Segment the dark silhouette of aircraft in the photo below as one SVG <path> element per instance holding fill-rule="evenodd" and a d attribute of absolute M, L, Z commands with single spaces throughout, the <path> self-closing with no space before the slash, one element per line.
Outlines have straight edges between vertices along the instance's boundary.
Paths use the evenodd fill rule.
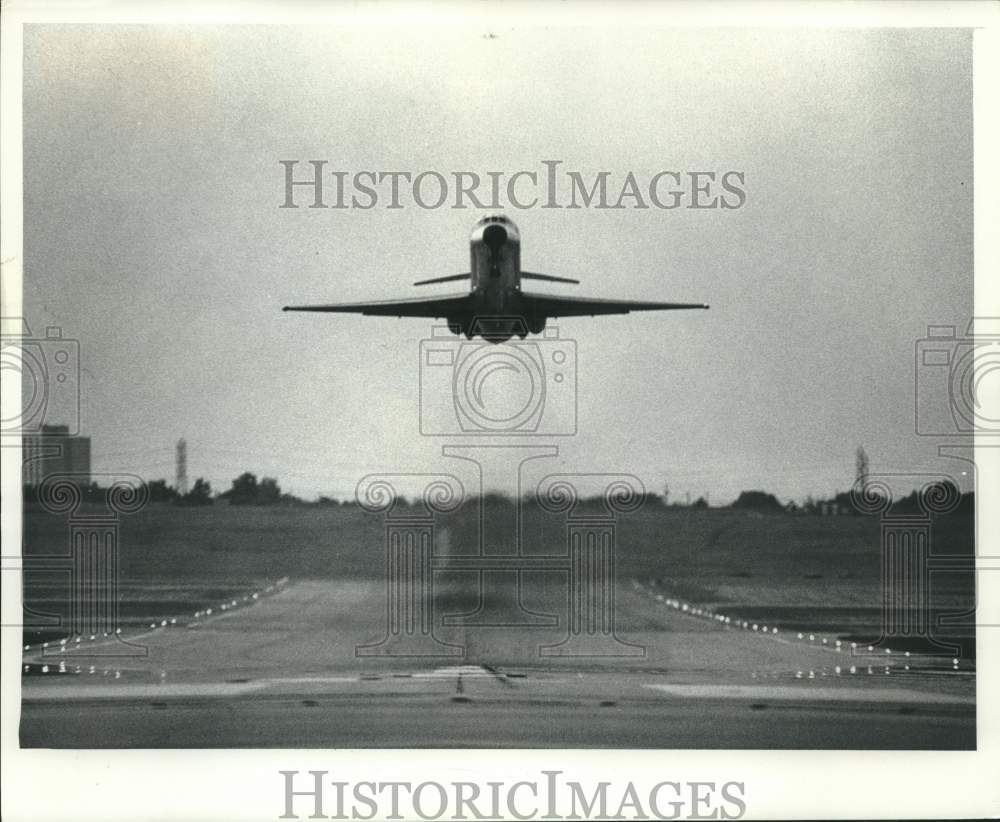
<path fill-rule="evenodd" d="M 578 280 L 524 271 L 520 265 L 520 234 L 514 223 L 504 215 L 482 217 L 476 224 L 471 234 L 471 272 L 417 281 L 414 285 L 421 285 L 470 280 L 470 291 L 462 294 L 425 297 L 401 300 L 321 305 L 287 306 L 282 310 L 361 314 L 378 316 L 445 318 L 451 332 L 471 338 L 477 335 L 493 343 L 543 332 L 548 318 L 621 314 L 639 311 L 708 308 L 708 304 L 593 299 L 529 293 L 520 290 L 523 279 L 578 284 Z"/>

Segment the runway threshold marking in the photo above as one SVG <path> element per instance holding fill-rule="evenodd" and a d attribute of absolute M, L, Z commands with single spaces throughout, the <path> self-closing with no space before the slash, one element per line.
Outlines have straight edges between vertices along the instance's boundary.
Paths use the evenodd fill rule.
<path fill-rule="evenodd" d="M 101 698 L 132 699 L 152 697 L 206 697 L 237 696 L 266 689 L 274 686 L 308 684 L 331 684 L 354 683 L 360 681 L 358 676 L 305 676 L 301 677 L 271 677 L 249 680 L 245 682 L 157 683 L 125 684 L 121 683 L 93 684 L 44 684 L 22 687 L 22 697 L 26 700 L 64 701 Z"/>
<path fill-rule="evenodd" d="M 952 695 L 938 694 L 895 688 L 880 688 L 876 689 L 820 687 L 808 685 L 803 687 L 781 686 L 723 685 L 697 684 L 644 684 L 643 687 L 677 697 L 699 699 L 744 699 L 794 701 L 820 700 L 826 701 L 877 702 L 896 702 L 975 705 L 974 698 Z"/>
<path fill-rule="evenodd" d="M 478 665 L 464 665 L 462 666 L 449 666 L 438 668 L 433 671 L 427 672 L 417 672 L 411 675 L 415 678 L 440 679 L 448 679 L 456 677 L 491 678 L 496 678 L 495 674 Z"/>
<path fill-rule="evenodd" d="M 115 685 L 42 685 L 22 689 L 22 700 L 27 701 L 57 701 L 89 700 L 102 698 L 117 699 L 133 699 L 175 697 L 208 697 L 235 696 L 259 690 L 267 687 L 267 683 L 256 681 L 244 683 L 198 683 Z"/>

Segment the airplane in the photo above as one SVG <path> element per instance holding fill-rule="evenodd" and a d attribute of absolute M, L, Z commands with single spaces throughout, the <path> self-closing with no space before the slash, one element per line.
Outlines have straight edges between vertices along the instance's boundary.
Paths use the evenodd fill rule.
<path fill-rule="evenodd" d="M 286 306 L 282 310 L 341 313 L 356 313 L 373 316 L 444 318 L 451 332 L 470 339 L 478 335 L 488 342 L 501 344 L 515 335 L 523 339 L 526 335 L 543 333 L 548 318 L 625 314 L 636 311 L 692 309 L 709 309 L 708 304 L 578 298 L 523 292 L 520 286 L 523 280 L 533 280 L 577 284 L 580 280 L 524 271 L 520 264 L 520 234 L 515 224 L 504 214 L 486 216 L 477 221 L 471 235 L 471 272 L 416 281 L 415 286 L 470 280 L 470 289 L 467 293 L 386 301 L 320 305 Z"/>

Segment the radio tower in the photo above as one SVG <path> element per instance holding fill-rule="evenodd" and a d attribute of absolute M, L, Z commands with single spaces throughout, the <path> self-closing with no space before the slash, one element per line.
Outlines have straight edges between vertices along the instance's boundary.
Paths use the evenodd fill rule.
<path fill-rule="evenodd" d="M 176 477 L 175 486 L 178 493 L 183 496 L 188 493 L 187 463 L 186 440 L 182 438 L 177 442 L 176 449 Z"/>

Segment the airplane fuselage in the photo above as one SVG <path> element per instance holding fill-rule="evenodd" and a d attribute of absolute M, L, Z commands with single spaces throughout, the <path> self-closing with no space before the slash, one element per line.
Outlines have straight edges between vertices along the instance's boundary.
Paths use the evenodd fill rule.
<path fill-rule="evenodd" d="M 455 333 L 462 333 L 470 337 L 478 334 L 492 342 L 502 342 L 516 335 L 523 338 L 529 333 L 539 333 L 544 329 L 545 317 L 538 318 L 525 311 L 521 298 L 520 234 L 515 224 L 504 215 L 484 217 L 475 226 L 470 237 L 472 313 L 465 318 L 449 318 L 449 323 Z"/>

